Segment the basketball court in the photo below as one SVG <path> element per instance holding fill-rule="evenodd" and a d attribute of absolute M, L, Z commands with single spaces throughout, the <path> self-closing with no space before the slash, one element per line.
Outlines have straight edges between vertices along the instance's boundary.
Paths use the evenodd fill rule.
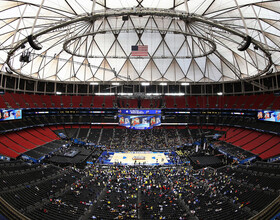
<path fill-rule="evenodd" d="M 100 161 L 102 160 L 104 165 L 105 164 L 113 164 L 132 165 L 170 165 L 169 153 L 167 152 L 162 152 L 142 151 L 129 151 L 127 152 L 104 152 L 102 153 Z M 107 157 L 104 161 L 104 156 L 106 157 L 107 154 Z"/>

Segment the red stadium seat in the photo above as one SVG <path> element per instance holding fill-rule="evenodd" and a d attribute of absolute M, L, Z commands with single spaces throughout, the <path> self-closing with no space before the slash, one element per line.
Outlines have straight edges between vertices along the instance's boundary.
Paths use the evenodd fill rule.
<path fill-rule="evenodd" d="M 175 99 L 175 104 L 177 108 L 186 108 L 186 97 L 184 96 L 176 96 Z"/>
<path fill-rule="evenodd" d="M 197 108 L 197 104 L 196 97 L 194 96 L 187 96 L 187 100 L 188 108 Z"/>
<path fill-rule="evenodd" d="M 273 95 L 275 94 L 266 94 L 262 103 L 260 104 L 259 109 L 263 109 L 264 110 L 269 108 L 274 102 L 274 100 L 277 98 Z M 271 109 L 275 110 L 277 110 L 272 107 Z"/>
<path fill-rule="evenodd" d="M 15 158 L 19 156 L 20 155 L 19 153 L 15 151 L 10 148 L 9 148 L 1 143 L 0 144 L 0 154 L 3 155 L 7 156 L 8 157 Z"/>
<path fill-rule="evenodd" d="M 23 108 L 29 107 L 26 105 L 24 98 L 23 100 L 23 94 L 14 93 L 10 95 L 14 96 L 13 97 L 15 101 L 18 105 L 18 107 Z"/>
<path fill-rule="evenodd" d="M 82 104 L 82 96 L 73 96 L 72 99 L 72 107 L 76 108 L 80 107 L 80 104 Z"/>
<path fill-rule="evenodd" d="M 92 107 L 93 103 L 93 96 L 83 96 L 82 101 L 82 107 Z"/>
<path fill-rule="evenodd" d="M 217 96 L 209 96 L 208 99 L 208 108 L 217 108 Z"/>
<path fill-rule="evenodd" d="M 141 107 L 144 108 L 150 108 L 151 102 L 151 100 L 147 99 L 142 99 L 141 102 Z"/>
<path fill-rule="evenodd" d="M 2 95 L 0 95 L 0 108 L 7 108 L 7 106 L 4 99 Z"/>
<path fill-rule="evenodd" d="M 51 101 L 54 105 L 55 106 L 51 105 L 54 107 L 58 107 L 58 108 L 62 107 L 61 102 L 62 104 L 61 100 L 61 96 L 50 96 L 50 97 L 52 101 Z"/>
<path fill-rule="evenodd" d="M 40 95 L 35 95 L 31 94 L 30 96 L 34 102 L 35 107 L 37 104 L 37 107 L 42 108 L 47 106 L 44 106 L 42 97 L 44 96 Z"/>
<path fill-rule="evenodd" d="M 31 108 L 35 108 L 36 107 L 32 98 L 29 94 L 24 94 L 22 95 L 21 95 L 27 104 L 28 107 Z"/>
<path fill-rule="evenodd" d="M 41 96 L 42 100 L 42 101 L 45 105 L 45 107 L 49 108 L 53 107 L 52 104 L 51 100 L 49 95 L 43 95 Z"/>
<path fill-rule="evenodd" d="M 205 96 L 198 96 L 197 99 L 197 107 L 202 108 L 206 108 L 207 102 L 207 97 Z"/>
<path fill-rule="evenodd" d="M 104 103 L 104 97 L 102 96 L 94 96 L 93 103 L 93 107 L 102 108 Z"/>
<path fill-rule="evenodd" d="M 226 106 L 228 107 L 225 107 L 231 109 L 234 108 L 234 106 L 238 98 L 238 96 L 227 96 Z"/>
<path fill-rule="evenodd" d="M 174 108 L 175 106 L 174 105 L 175 101 L 175 97 L 173 96 L 165 96 L 166 109 L 167 108 Z"/>
<path fill-rule="evenodd" d="M 113 108 L 114 106 L 115 100 L 115 96 L 105 96 L 104 99 L 104 107 L 107 108 Z"/>
<path fill-rule="evenodd" d="M 61 96 L 61 104 L 63 104 L 63 107 L 72 107 L 72 100 L 71 96 Z"/>
<path fill-rule="evenodd" d="M 243 108 L 246 103 L 246 102 L 248 98 L 248 96 L 239 96 L 235 105 L 234 108 L 240 109 Z"/>
<path fill-rule="evenodd" d="M 6 102 L 10 104 L 8 105 L 12 108 L 16 108 L 15 109 L 20 107 L 16 104 L 16 103 L 11 93 L 6 92 L 3 96 L 3 98 L 5 101 Z"/>

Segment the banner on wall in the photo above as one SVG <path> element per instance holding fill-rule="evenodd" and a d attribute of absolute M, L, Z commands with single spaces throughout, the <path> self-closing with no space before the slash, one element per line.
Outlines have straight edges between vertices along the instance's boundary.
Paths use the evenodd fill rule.
<path fill-rule="evenodd" d="M 130 115 L 118 115 L 119 119 L 119 124 L 120 126 L 124 126 L 131 129 L 140 130 L 150 129 L 154 127 L 155 126 L 160 126 L 161 124 L 161 115 L 138 115 L 134 116 Z"/>
<path fill-rule="evenodd" d="M 0 121 L 13 120 L 18 119 L 22 119 L 22 110 L 20 109 L 12 109 L 8 110 L 0 110 Z"/>

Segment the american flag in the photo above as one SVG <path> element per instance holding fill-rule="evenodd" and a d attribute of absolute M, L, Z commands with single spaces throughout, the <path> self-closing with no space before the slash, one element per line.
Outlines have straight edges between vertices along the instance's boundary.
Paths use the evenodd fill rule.
<path fill-rule="evenodd" d="M 148 56 L 148 45 L 137 45 L 139 46 L 135 45 L 134 47 L 134 44 L 131 48 L 132 52 L 131 51 L 131 56 Z"/>

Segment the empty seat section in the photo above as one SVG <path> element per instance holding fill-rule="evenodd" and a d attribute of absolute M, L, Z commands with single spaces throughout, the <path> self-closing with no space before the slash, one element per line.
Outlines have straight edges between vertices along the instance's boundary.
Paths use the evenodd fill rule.
<path fill-rule="evenodd" d="M 252 150 L 262 144 L 268 140 L 273 136 L 269 134 L 262 134 L 262 135 L 258 137 L 250 142 L 243 146 L 243 149 L 251 151 Z"/>
<path fill-rule="evenodd" d="M 177 109 L 178 108 L 186 108 L 186 97 L 184 96 L 177 96 L 176 98 L 175 96 L 175 101 Z"/>
<path fill-rule="evenodd" d="M 260 95 L 256 95 L 256 97 L 255 101 L 254 101 L 252 106 L 250 106 L 250 109 L 259 109 L 259 108 L 261 104 L 266 99 L 267 95 L 262 94 Z"/>
<path fill-rule="evenodd" d="M 23 94 L 13 93 L 15 94 L 12 94 L 13 97 L 16 103 L 18 103 L 19 107 L 22 108 L 26 108 L 27 107 L 25 103 L 25 100 L 23 98 Z"/>
<path fill-rule="evenodd" d="M 38 130 L 41 130 L 44 135 L 52 139 L 53 140 L 57 140 L 60 138 L 48 127 L 44 127 L 42 128 L 38 128 Z"/>
<path fill-rule="evenodd" d="M 248 135 L 251 135 L 249 134 L 253 132 L 250 130 L 248 130 L 242 129 L 240 133 L 236 135 L 232 138 L 231 138 L 229 142 L 235 145 L 236 145 L 236 142 L 243 139 L 243 138 L 246 139 Z"/>
<path fill-rule="evenodd" d="M 7 106 L 4 99 L 3 98 L 1 94 L 0 97 L 0 108 L 7 108 Z"/>
<path fill-rule="evenodd" d="M 158 106 L 158 102 L 157 101 L 159 100 L 153 99 L 148 100 L 150 101 L 150 107 L 153 108 L 157 108 Z"/>
<path fill-rule="evenodd" d="M 136 99 L 127 99 L 127 102 L 129 106 L 129 108 L 137 108 L 138 106 L 138 100 Z"/>
<path fill-rule="evenodd" d="M 208 108 L 217 108 L 217 105 L 216 107 L 217 103 L 217 96 L 209 96 L 208 99 Z"/>
<path fill-rule="evenodd" d="M 273 104 L 271 108 L 272 110 L 276 110 L 280 109 L 280 96 L 278 96 L 274 99 Z"/>
<path fill-rule="evenodd" d="M 229 129 L 227 127 L 223 127 L 217 126 L 216 125 L 215 130 L 220 131 L 227 131 Z"/>
<path fill-rule="evenodd" d="M 196 108 L 197 107 L 196 98 L 195 96 L 187 96 L 187 103 L 189 108 Z"/>
<path fill-rule="evenodd" d="M 19 132 L 18 131 L 18 135 L 19 135 L 24 138 L 28 139 L 28 140 L 36 145 L 41 146 L 39 145 L 44 145 L 46 142 L 31 134 L 24 130 Z"/>
<path fill-rule="evenodd" d="M 102 96 L 94 96 L 93 103 L 93 107 L 95 107 L 99 108 L 103 107 L 104 101 L 104 97 Z"/>
<path fill-rule="evenodd" d="M 161 104 L 159 99 L 152 99 L 151 98 L 150 103 L 151 108 L 160 108 L 160 104 Z"/>
<path fill-rule="evenodd" d="M 45 107 L 43 104 L 43 100 L 41 95 L 33 95 L 33 94 L 29 96 L 33 99 L 35 106 L 37 105 L 37 107 Z"/>
<path fill-rule="evenodd" d="M 52 126 L 49 126 L 49 129 L 54 130 L 62 130 L 65 128 L 63 127 L 65 126 L 61 125 L 54 126 L 56 125 Z"/>
<path fill-rule="evenodd" d="M 259 154 L 260 154 L 269 149 L 275 145 L 280 143 L 280 137 L 276 136 L 273 137 L 264 143 L 258 146 L 256 149 L 252 150 L 252 153 Z"/>
<path fill-rule="evenodd" d="M 174 108 L 174 103 L 175 99 L 174 96 L 165 96 L 165 97 L 166 108 Z"/>
<path fill-rule="evenodd" d="M 194 125 L 190 125 L 189 127 L 188 125 L 189 129 L 198 129 L 198 126 Z"/>
<path fill-rule="evenodd" d="M 142 108 L 150 108 L 151 101 L 148 99 L 143 99 L 142 98 L 141 103 Z"/>
<path fill-rule="evenodd" d="M 234 104 L 235 104 L 238 98 L 238 96 L 228 96 L 227 99 L 227 103 L 226 101 L 227 108 L 231 109 L 234 108 Z"/>
<path fill-rule="evenodd" d="M 251 109 L 253 104 L 257 100 L 258 96 L 256 95 L 250 95 L 245 97 L 247 97 L 247 98 L 245 103 L 243 107 L 243 109 Z"/>
<path fill-rule="evenodd" d="M 237 109 L 243 108 L 248 98 L 247 96 L 239 96 L 239 97 L 234 108 L 239 108 Z"/>
<path fill-rule="evenodd" d="M 104 107 L 107 108 L 113 108 L 114 107 L 115 97 L 116 96 L 105 96 L 104 99 L 104 105 L 105 103 Z"/>
<path fill-rule="evenodd" d="M 48 137 L 43 134 L 41 133 L 43 132 L 36 130 L 39 128 L 34 128 L 36 129 L 29 130 L 28 132 L 33 135 L 46 142 L 51 142 L 52 140 L 52 139 Z"/>
<path fill-rule="evenodd" d="M 93 103 L 93 96 L 83 96 L 82 101 L 82 107 L 92 107 Z"/>
<path fill-rule="evenodd" d="M 0 155 L 4 155 L 8 157 L 15 158 L 20 155 L 19 154 L 19 153 L 16 152 L 9 148 L 5 146 L 1 143 L 0 144 Z"/>
<path fill-rule="evenodd" d="M 22 96 L 26 103 L 28 103 L 27 107 L 28 106 L 30 108 L 35 108 L 36 107 L 32 98 L 29 94 L 23 94 Z"/>
<path fill-rule="evenodd" d="M 259 155 L 262 159 L 266 159 L 271 157 L 278 156 L 280 153 L 280 143 L 279 143 L 270 149 Z"/>
<path fill-rule="evenodd" d="M 274 94 L 266 94 L 262 103 L 259 107 L 259 109 L 268 109 L 266 108 L 271 107 L 274 102 L 275 98 Z"/>
<path fill-rule="evenodd" d="M 252 131 L 250 134 L 239 140 L 234 143 L 234 145 L 241 147 L 246 146 L 246 144 L 252 141 L 261 135 L 261 133 L 259 132 Z"/>
<path fill-rule="evenodd" d="M 52 103 L 54 104 L 54 107 L 59 107 L 60 109 L 61 105 L 61 96 L 51 96 Z"/>
<path fill-rule="evenodd" d="M 207 97 L 205 96 L 198 96 L 197 99 L 197 105 L 198 103 L 197 107 L 202 108 L 206 108 L 207 102 Z"/>
<path fill-rule="evenodd" d="M 125 106 L 129 104 L 127 104 L 128 102 L 128 100 L 126 99 L 117 99 L 116 101 L 119 108 L 124 108 L 128 106 Z"/>
<path fill-rule="evenodd" d="M 82 102 L 82 96 L 72 96 L 72 107 L 80 107 L 80 105 Z"/>
<path fill-rule="evenodd" d="M 9 138 L 16 143 L 17 143 L 27 149 L 33 149 L 37 147 L 36 145 L 28 141 L 24 138 L 23 138 L 16 133 L 10 133 L 6 136 Z"/>
<path fill-rule="evenodd" d="M 237 128 L 234 129 L 231 129 L 230 134 L 229 132 L 229 136 L 227 132 L 227 138 L 225 140 L 226 142 L 230 142 L 231 144 L 231 142 L 237 140 L 235 139 L 239 137 L 239 135 L 246 129 L 239 128 L 235 129 Z"/>
<path fill-rule="evenodd" d="M 6 146 L 6 147 L 10 148 L 15 151 L 19 153 L 23 153 L 26 152 L 26 149 L 18 144 L 14 142 L 8 138 L 3 135 L 0 138 L 0 142 Z"/>
<path fill-rule="evenodd" d="M 233 137 L 233 136 L 235 133 L 236 128 L 229 128 L 226 132 L 226 134 L 221 137 L 220 140 L 224 140 L 223 141 L 232 137 Z"/>
<path fill-rule="evenodd" d="M 130 107 L 129 104 L 129 100 L 127 99 L 118 99 L 117 102 L 119 107 L 122 108 L 126 108 Z"/>
<path fill-rule="evenodd" d="M 224 108 L 226 103 L 226 101 L 228 97 L 226 96 L 218 96 L 218 101 L 217 99 L 218 103 L 217 101 L 218 108 Z"/>
<path fill-rule="evenodd" d="M 12 95 L 10 94 L 12 93 L 5 93 L 3 96 L 4 100 L 10 104 L 8 105 L 12 108 L 18 108 L 19 107 L 16 103 Z"/>
<path fill-rule="evenodd" d="M 63 107 L 72 107 L 72 103 L 71 96 L 61 96 L 61 100 L 63 105 Z"/>
<path fill-rule="evenodd" d="M 52 107 L 52 103 L 49 95 L 41 95 L 42 101 L 45 105 L 45 107 L 48 107 L 46 108 L 51 107 Z"/>

